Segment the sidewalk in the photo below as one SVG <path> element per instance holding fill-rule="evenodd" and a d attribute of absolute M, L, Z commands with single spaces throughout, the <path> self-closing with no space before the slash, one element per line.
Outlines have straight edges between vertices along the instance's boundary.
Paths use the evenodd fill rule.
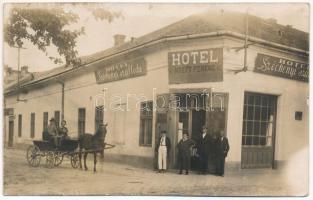
<path fill-rule="evenodd" d="M 298 195 L 303 195 L 306 193 L 299 191 L 296 193 L 292 190 L 293 186 L 288 182 L 283 171 L 275 170 L 242 170 L 239 172 L 226 172 L 225 177 L 221 177 L 210 175 L 201 175 L 191 172 L 190 175 L 178 175 L 175 171 L 161 174 L 149 169 L 137 168 L 129 165 L 106 162 L 99 162 L 97 166 L 97 173 L 92 172 L 93 162 L 88 160 L 89 171 L 76 169 L 72 169 L 68 158 L 65 158 L 61 166 L 53 169 L 49 169 L 45 168 L 43 159 L 40 167 L 34 168 L 28 166 L 25 156 L 25 151 L 14 149 L 4 149 L 4 193 L 7 195 L 174 195 L 209 196 L 275 196 Z"/>

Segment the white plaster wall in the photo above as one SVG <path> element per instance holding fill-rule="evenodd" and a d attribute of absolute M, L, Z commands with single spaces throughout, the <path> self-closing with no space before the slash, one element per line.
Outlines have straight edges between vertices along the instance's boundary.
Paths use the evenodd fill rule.
<path fill-rule="evenodd" d="M 254 68 L 257 53 L 263 53 L 269 55 L 280 57 L 301 62 L 307 62 L 304 58 L 284 52 L 279 52 L 269 48 L 265 48 L 261 46 L 253 46 L 248 49 L 248 61 L 247 63 L 249 68 L 248 72 L 242 72 L 236 75 L 232 75 L 227 70 L 228 69 L 240 68 L 243 63 L 243 51 L 237 53 L 232 50 L 225 49 L 224 54 L 224 61 L 225 75 L 230 74 L 229 76 L 224 76 L 225 83 L 230 85 L 225 88 L 229 88 L 231 97 L 230 96 L 229 113 L 229 118 L 227 119 L 232 121 L 228 124 L 228 129 L 234 132 L 236 134 L 229 134 L 231 145 L 235 147 L 230 153 L 230 160 L 240 160 L 241 154 L 241 140 L 242 128 L 243 106 L 244 91 L 257 92 L 276 95 L 278 96 L 277 115 L 275 153 L 275 160 L 287 160 L 291 158 L 292 154 L 297 152 L 308 146 L 308 138 L 309 134 L 308 129 L 309 124 L 307 98 L 309 94 L 309 84 L 303 82 L 272 76 L 252 72 Z M 303 111 L 303 118 L 301 122 L 294 119 L 295 111 Z M 225 44 L 230 47 L 235 46 L 240 46 L 240 43 L 233 40 L 226 40 Z M 237 123 L 232 123 L 240 120 L 234 120 L 237 119 L 241 119 L 241 122 Z"/>
<path fill-rule="evenodd" d="M 27 99 L 27 102 L 21 101 L 17 101 L 17 96 L 11 96 L 6 98 L 6 108 L 14 108 L 14 113 L 15 117 L 14 122 L 14 142 L 19 142 L 30 143 L 34 139 L 41 139 L 42 135 L 43 127 L 43 112 L 49 112 L 49 119 L 54 115 L 54 111 L 58 110 L 61 111 L 61 88 L 60 84 L 52 84 L 42 88 L 39 90 L 32 90 L 25 94 L 20 94 L 20 99 Z M 35 137 L 30 139 L 30 117 L 31 113 L 35 113 Z M 18 138 L 18 114 L 22 114 L 22 137 Z"/>
<path fill-rule="evenodd" d="M 96 84 L 94 72 L 87 72 L 82 75 L 69 77 L 65 83 L 65 118 L 68 122 L 69 134 L 73 137 L 77 137 L 78 108 L 82 107 L 86 108 L 86 132 L 94 133 L 95 99 L 106 89 L 106 101 L 105 108 L 118 102 L 107 101 L 114 95 L 121 95 L 122 103 L 126 103 L 127 94 L 145 95 L 149 101 L 153 99 L 153 88 L 157 88 L 156 93 L 167 93 L 170 88 L 211 88 L 215 91 L 229 93 L 227 132 L 231 148 L 228 159 L 230 161 L 241 161 L 241 140 L 242 132 L 243 100 L 245 91 L 257 92 L 278 95 L 278 101 L 275 160 L 288 160 L 290 155 L 308 146 L 308 112 L 307 99 L 309 87 L 307 83 L 271 76 L 256 73 L 252 72 L 257 53 L 262 53 L 279 57 L 305 62 L 305 58 L 261 46 L 250 46 L 248 50 L 248 61 L 249 71 L 235 75 L 228 69 L 240 69 L 243 65 L 243 51 L 236 52 L 230 48 L 244 45 L 237 40 L 224 37 L 217 38 L 205 38 L 171 43 L 166 47 L 157 48 L 154 52 L 150 52 L 145 55 L 148 68 L 148 74 L 144 76 L 102 84 Z M 224 82 L 182 84 L 168 85 L 168 77 L 167 62 L 168 52 L 174 51 L 193 50 L 208 48 L 224 48 L 223 54 Z M 30 142 L 30 113 L 35 111 L 36 115 L 35 139 L 40 139 L 43 125 L 43 112 L 49 111 L 49 118 L 53 116 L 55 110 L 61 110 L 61 85 L 56 83 L 47 85 L 39 90 L 33 90 L 19 98 L 28 98 L 27 102 L 16 102 L 16 97 L 6 97 L 6 107 L 15 107 L 15 123 L 14 142 Z M 153 157 L 154 135 L 153 136 L 152 147 L 139 147 L 139 106 L 136 107 L 136 100 L 130 96 L 128 103 L 129 112 L 114 112 L 107 109 L 104 114 L 104 121 L 108 122 L 108 129 L 107 142 L 117 144 L 115 148 L 106 153 L 113 153 Z M 17 140 L 17 114 L 23 114 L 23 128 L 22 139 Z M 294 111 L 303 111 L 303 121 L 294 120 Z M 153 130 L 155 125 L 155 112 L 153 122 Z"/>
<path fill-rule="evenodd" d="M 65 93 L 64 114 L 69 131 L 69 135 L 74 138 L 78 136 L 78 127 L 77 123 L 78 117 L 78 108 L 86 108 L 86 133 L 94 133 L 95 121 L 95 111 L 96 99 L 100 100 L 100 105 L 103 95 L 105 89 L 105 104 L 104 121 L 108 123 L 108 132 L 106 140 L 109 143 L 116 144 L 115 148 L 110 150 L 108 153 L 113 153 L 144 156 L 152 157 L 154 150 L 154 134 L 151 147 L 139 146 L 140 101 L 152 100 L 157 93 L 164 93 L 168 92 L 167 60 L 167 51 L 161 49 L 160 51 L 147 54 L 145 58 L 147 62 L 148 72 L 146 76 L 144 76 L 102 84 L 96 84 L 95 76 L 93 71 L 86 72 L 78 76 L 72 76 L 65 81 Z M 53 116 L 55 110 L 61 111 L 61 84 L 57 83 L 53 83 L 43 87 L 38 90 L 30 90 L 28 94 L 24 95 L 20 95 L 20 99 L 28 99 L 27 102 L 16 102 L 16 96 L 6 97 L 7 104 L 6 108 L 13 107 L 15 111 L 14 143 L 29 143 L 33 140 L 30 136 L 30 113 L 35 112 L 35 139 L 41 139 L 43 127 L 43 112 L 49 112 L 49 119 Z M 113 107 L 118 103 L 125 104 L 128 99 L 128 112 L 125 105 L 122 107 L 125 111 L 112 111 L 109 107 Z M 18 114 L 22 114 L 22 138 L 17 138 L 18 122 Z M 113 97 L 120 96 L 122 100 L 118 102 Z M 140 100 L 137 99 L 142 96 L 146 97 Z M 153 120 L 153 133 L 155 123 Z M 156 88 L 155 92 L 152 88 Z"/>
<path fill-rule="evenodd" d="M 248 50 L 248 57 L 247 62 L 249 69 L 247 72 L 241 72 L 236 75 L 229 70 L 234 69 L 240 69 L 243 67 L 244 57 L 243 50 L 236 52 L 231 47 L 239 47 L 244 44 L 237 40 L 224 37 L 218 41 L 217 39 L 205 40 L 204 39 L 185 42 L 170 48 L 171 51 L 190 50 L 194 50 L 206 48 L 224 47 L 223 56 L 224 78 L 223 82 L 200 83 L 184 84 L 178 84 L 170 85 L 170 88 L 213 88 L 213 91 L 229 93 L 228 111 L 227 132 L 231 148 L 228 158 L 229 161 L 241 161 L 241 148 L 242 126 L 243 112 L 244 92 L 247 91 L 278 95 L 277 115 L 275 160 L 288 160 L 295 153 L 308 146 L 309 132 L 309 124 L 307 98 L 309 94 L 309 84 L 304 82 L 297 81 L 273 76 L 265 75 L 253 72 L 257 53 L 261 53 L 306 63 L 306 58 L 304 57 L 262 46 L 250 46 Z M 301 122 L 294 119 L 295 111 L 299 111 L 303 112 L 303 118 Z"/>

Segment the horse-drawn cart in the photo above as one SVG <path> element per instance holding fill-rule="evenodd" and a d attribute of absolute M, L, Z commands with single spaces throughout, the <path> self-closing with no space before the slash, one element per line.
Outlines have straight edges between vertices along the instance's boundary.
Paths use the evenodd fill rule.
<path fill-rule="evenodd" d="M 59 147 L 56 147 L 51 140 L 34 140 L 32 145 L 28 147 L 26 157 L 28 162 L 30 166 L 34 167 L 38 167 L 40 165 L 42 158 L 45 159 L 45 163 L 46 167 L 51 168 L 58 166 L 62 163 L 64 157 L 68 157 L 71 162 L 71 166 L 74 168 L 78 168 L 80 164 L 79 158 L 79 154 L 99 152 L 105 149 L 109 149 L 115 146 L 104 142 L 103 149 L 97 149 L 83 150 L 79 151 L 78 147 L 80 142 L 76 139 L 64 139 Z"/>
<path fill-rule="evenodd" d="M 94 154 L 94 171 L 96 171 L 96 154 L 100 153 L 103 158 L 104 149 L 109 149 L 115 146 L 110 144 L 105 143 L 106 129 L 107 124 L 101 124 L 95 134 L 90 134 L 86 133 L 80 136 L 79 139 L 59 138 L 61 142 L 58 146 L 55 145 L 53 136 L 49 135 L 49 133 L 45 131 L 43 133 L 43 140 L 34 140 L 32 145 L 27 149 L 27 160 L 30 166 L 35 167 L 39 166 L 42 158 L 45 158 L 45 163 L 48 168 L 52 168 L 58 166 L 62 163 L 64 157 L 69 157 L 73 168 L 82 168 L 81 161 L 81 157 L 84 153 L 84 166 L 86 171 L 87 169 L 86 162 L 87 154 L 90 153 Z"/>
<path fill-rule="evenodd" d="M 33 145 L 30 146 L 27 150 L 27 160 L 30 166 L 35 167 L 39 166 L 42 158 L 45 158 L 45 161 L 46 167 L 51 168 L 58 166 L 62 163 L 64 157 L 69 157 L 71 161 L 71 164 L 73 168 L 77 168 L 79 165 L 79 152 L 77 151 L 78 145 L 78 140 L 68 139 L 66 139 L 62 141 L 60 146 L 56 147 L 53 143 L 53 142 L 45 140 L 37 140 L 33 141 Z"/>

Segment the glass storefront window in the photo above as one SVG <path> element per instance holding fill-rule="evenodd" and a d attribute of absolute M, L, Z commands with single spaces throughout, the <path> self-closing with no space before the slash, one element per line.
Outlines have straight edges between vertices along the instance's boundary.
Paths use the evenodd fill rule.
<path fill-rule="evenodd" d="M 247 93 L 245 95 L 243 121 L 242 145 L 255 146 L 271 146 L 272 144 L 273 125 L 275 105 L 276 100 L 275 96 L 266 95 L 254 93 Z"/>

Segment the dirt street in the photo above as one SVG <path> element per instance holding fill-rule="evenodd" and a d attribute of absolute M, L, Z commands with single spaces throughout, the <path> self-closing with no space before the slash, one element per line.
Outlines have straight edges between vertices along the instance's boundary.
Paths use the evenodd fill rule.
<path fill-rule="evenodd" d="M 98 164 L 98 173 L 93 173 L 92 168 L 93 164 L 92 159 L 88 161 L 89 172 L 77 169 L 73 169 L 70 164 L 69 159 L 65 158 L 61 166 L 51 169 L 46 168 L 43 163 L 37 168 L 30 167 L 26 160 L 25 151 L 14 149 L 4 149 L 4 194 L 7 195 L 128 195 L 190 195 L 213 196 L 248 196 L 273 196 L 295 195 L 290 189 L 293 186 L 287 185 L 283 173 L 278 170 L 245 170 L 229 172 L 223 177 L 219 177 L 211 175 L 199 175 L 195 173 L 188 175 L 179 175 L 173 172 L 169 172 L 164 174 L 158 174 L 152 170 L 137 168 L 127 165 L 104 162 Z"/>

